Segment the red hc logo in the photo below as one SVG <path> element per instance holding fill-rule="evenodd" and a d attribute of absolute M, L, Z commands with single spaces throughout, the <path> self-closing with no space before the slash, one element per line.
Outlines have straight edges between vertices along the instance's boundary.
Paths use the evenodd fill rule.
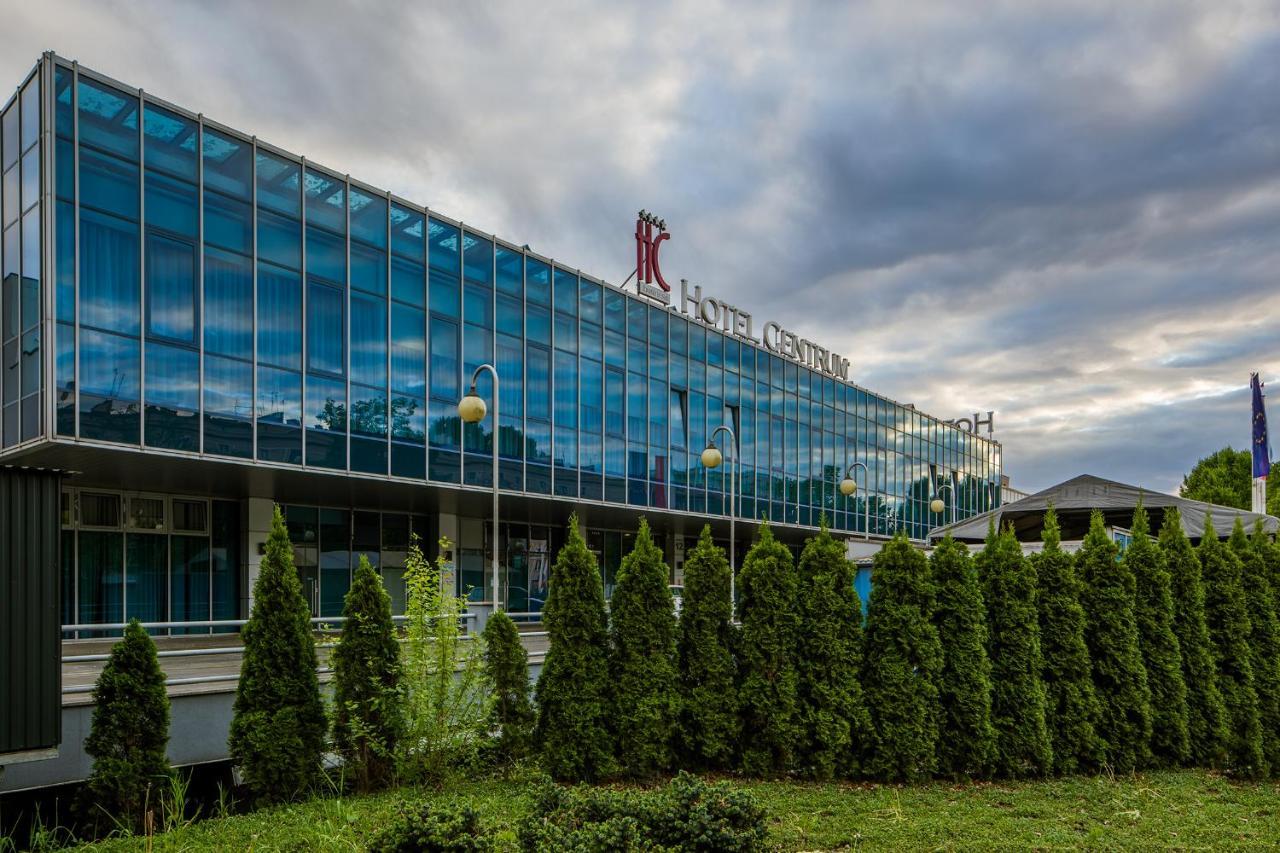
<path fill-rule="evenodd" d="M 637 260 L 636 273 L 638 283 L 652 284 L 655 280 L 664 292 L 671 292 L 671 287 L 665 281 L 660 270 L 659 251 L 661 243 L 671 237 L 666 230 L 664 221 L 641 209 L 638 215 L 635 232 Z M 659 232 L 655 238 L 653 232 L 655 225 Z"/>

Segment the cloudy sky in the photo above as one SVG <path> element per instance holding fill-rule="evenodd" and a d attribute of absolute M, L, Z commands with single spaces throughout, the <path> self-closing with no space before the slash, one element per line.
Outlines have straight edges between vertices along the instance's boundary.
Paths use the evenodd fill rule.
<path fill-rule="evenodd" d="M 1280 383 L 1280 2 L 1216 2 L 800 3 L 577 4 L 559 3 L 282 3 L 6 2 L 0 31 L 0 72 L 14 83 L 46 48 L 152 93 L 616 283 L 630 272 L 634 213 L 641 206 L 665 216 L 674 237 L 663 249 L 663 271 L 848 355 L 855 382 L 945 418 L 994 408 L 1007 471 L 1019 488 L 1036 489 L 1084 471 L 1171 491 L 1198 457 L 1227 444 L 1248 446 L 1248 373 Z"/>

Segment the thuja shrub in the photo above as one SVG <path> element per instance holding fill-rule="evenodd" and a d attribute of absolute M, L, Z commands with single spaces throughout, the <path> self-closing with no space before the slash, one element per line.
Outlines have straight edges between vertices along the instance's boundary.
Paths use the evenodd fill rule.
<path fill-rule="evenodd" d="M 1229 544 L 1241 561 L 1243 582 L 1250 624 L 1249 644 L 1255 689 L 1257 696 L 1264 759 L 1272 775 L 1280 775 L 1280 635 L 1265 554 L 1266 546 L 1260 520 L 1251 542 L 1246 536 L 1241 522 L 1238 517 Z"/>
<path fill-rule="evenodd" d="M 687 766 L 702 769 L 727 769 L 732 762 L 739 729 L 737 710 L 736 669 L 733 652 L 732 606 L 730 596 L 730 567 L 724 551 L 714 544 L 709 525 L 704 525 L 698 544 L 686 555 L 684 566 L 684 595 L 678 626 L 677 661 L 681 698 L 679 735 L 681 760 Z"/>
<path fill-rule="evenodd" d="M 709 784 L 683 771 L 665 787 L 647 791 L 621 791 L 604 788 L 543 786 L 537 794 L 533 811 L 518 825 L 517 832 L 521 849 L 532 853 L 544 851 L 669 850 L 744 852 L 764 850 L 768 816 L 752 794 L 726 783 Z"/>
<path fill-rule="evenodd" d="M 1225 769 L 1235 775 L 1247 778 L 1255 778 L 1266 773 L 1257 693 L 1255 689 L 1249 640 L 1251 629 L 1246 596 L 1243 586 L 1243 567 L 1232 549 L 1219 541 L 1211 516 L 1207 516 L 1198 551 L 1205 592 L 1205 616 L 1213 655 L 1216 680 L 1227 714 L 1227 731 Z"/>
<path fill-rule="evenodd" d="M 559 781 L 592 781 L 613 771 L 614 743 L 609 730 L 612 686 L 609 682 L 608 631 L 602 582 L 594 554 L 586 547 L 575 515 L 569 521 L 568 536 L 553 565 L 549 582 L 549 592 L 542 617 L 548 633 L 549 645 L 535 692 L 538 715 L 535 737 L 541 748 L 542 765 L 548 774 Z"/>
<path fill-rule="evenodd" d="M 742 725 L 740 768 L 749 775 L 772 776 L 789 771 L 795 759 L 800 733 L 797 702 L 796 646 L 798 625 L 796 604 L 797 580 L 790 551 L 774 538 L 766 521 L 761 527 L 759 537 L 747 554 L 739 580 L 739 618 L 741 623 L 738 665 L 741 679 L 738 698 Z"/>
<path fill-rule="evenodd" d="M 491 733 L 494 738 L 491 748 L 491 757 L 496 764 L 509 766 L 529 756 L 535 715 L 530 699 L 527 651 L 521 641 L 516 624 L 507 614 L 500 611 L 490 616 L 483 632 L 484 646 L 484 674 L 492 699 L 490 718 Z"/>
<path fill-rule="evenodd" d="M 633 549 L 622 561 L 611 602 L 610 679 L 614 704 L 612 719 L 616 737 L 619 771 L 631 778 L 649 778 L 672 767 L 676 724 L 679 706 L 675 657 L 676 620 L 668 570 L 661 551 L 653 541 L 647 521 L 642 517 Z"/>
<path fill-rule="evenodd" d="M 334 747 L 343 758 L 345 770 L 358 791 L 368 791 L 391 782 L 395 767 L 395 753 L 403 728 L 402 697 L 400 689 L 400 650 L 392 619 L 390 599 L 379 574 L 373 569 L 367 557 L 362 554 L 344 604 L 342 630 L 332 658 L 334 673 L 333 726 Z"/>
<path fill-rule="evenodd" d="M 1170 578 L 1164 554 L 1149 535 L 1148 517 L 1145 508 L 1139 503 L 1131 527 L 1131 540 L 1121 559 L 1135 579 L 1135 615 L 1138 627 L 1139 641 L 1151 696 L 1152 727 L 1151 748 L 1153 760 L 1161 766 L 1174 766 L 1185 763 L 1190 753 L 1189 730 L 1187 724 L 1187 691 L 1181 668 L 1181 652 L 1173 626 L 1173 608 Z"/>
<path fill-rule="evenodd" d="M 929 562 L 937 597 L 931 620 L 937 629 L 942 651 L 942 663 L 938 678 L 939 702 L 941 710 L 938 749 L 938 773 L 955 778 L 979 778 L 995 767 L 996 741 L 991 714 L 991 667 L 986 648 L 987 635 L 985 606 L 975 566 L 966 547 L 947 535 L 932 553 Z"/>
<path fill-rule="evenodd" d="M 1046 697 L 1046 724 L 1050 734 L 1055 772 L 1065 774 L 1096 768 L 1103 760 L 1103 746 L 1094 728 L 1101 711 L 1092 680 L 1091 664 L 1085 637 L 1085 615 L 1079 600 L 1081 591 L 1072 556 L 1060 547 L 1060 527 L 1051 505 L 1045 515 L 1041 551 L 1030 558 L 1036 569 L 1038 588 L 1037 602 L 1043 663 L 1041 675 Z"/>
<path fill-rule="evenodd" d="M 472 806 L 426 803 L 402 803 L 391 822 L 371 839 L 368 846 L 369 853 L 478 853 L 495 849 L 493 832 L 481 824 L 478 812 Z"/>
<path fill-rule="evenodd" d="M 942 652 L 937 630 L 931 621 L 934 604 L 934 592 L 925 555 L 911 544 L 904 533 L 899 533 L 878 552 L 874 559 L 863 659 L 863 684 L 865 697 L 876 732 L 878 748 L 866 767 L 866 773 L 888 780 L 919 781 L 931 777 L 937 766 L 936 751 L 940 720 L 938 679 L 942 664 Z"/>
<path fill-rule="evenodd" d="M 85 752 L 93 758 L 93 770 L 80 795 L 80 811 L 95 833 L 104 828 L 125 828 L 132 832 L 144 832 L 157 825 L 164 796 L 168 794 L 172 772 L 165 753 L 169 736 L 170 711 L 164 675 L 159 666 L 154 642 L 137 619 L 131 619 L 92 689 L 94 704 L 90 732 L 84 743 Z"/>
<path fill-rule="evenodd" d="M 1105 744 L 1105 761 L 1115 771 L 1128 773 L 1146 765 L 1150 759 L 1151 719 L 1150 696 L 1139 642 L 1135 608 L 1135 582 L 1131 571 L 1119 560 L 1117 545 L 1106 531 L 1101 512 L 1094 510 L 1090 527 L 1077 558 L 1077 570 L 1082 584 L 1081 601 L 1086 617 L 1086 638 L 1089 648 L 1094 683 L 1101 711 L 1096 730 Z"/>
<path fill-rule="evenodd" d="M 261 804 L 292 800 L 307 791 L 318 778 L 327 725 L 316 672 L 317 661 L 310 622 L 310 609 L 303 595 L 283 517 L 277 505 L 254 592 L 252 613 L 241 633 L 244 651 L 230 729 L 229 750 L 233 764 L 239 766 L 250 796 Z"/>
<path fill-rule="evenodd" d="M 797 601 L 800 623 L 797 655 L 798 695 L 802 733 L 797 764 L 805 774 L 821 780 L 857 775 L 863 757 L 873 749 L 874 730 L 862 693 L 860 678 L 862 642 L 861 607 L 854 585 L 854 568 L 846 557 L 844 544 L 832 537 L 823 516 L 818 535 L 807 540 L 799 562 L 800 589 Z"/>
<path fill-rule="evenodd" d="M 992 525 L 983 550 L 975 560 L 983 585 L 984 597 L 987 608 L 988 652 L 992 665 L 992 716 L 997 738 L 996 770 L 1000 775 L 1015 777 L 1047 774 L 1052 768 L 1052 751 L 1045 721 L 1045 695 L 1040 673 L 1042 666 L 1036 598 L 1035 568 L 1024 558 L 1018 541 L 1009 527 L 997 532 Z"/>
<path fill-rule="evenodd" d="M 1182 672 L 1187 691 L 1189 751 L 1188 764 L 1205 767 L 1221 767 L 1226 759 L 1225 746 L 1229 737 L 1227 712 L 1219 688 L 1205 611 L 1205 591 L 1202 579 L 1200 561 L 1183 528 L 1177 507 L 1166 508 L 1159 536 L 1159 545 L 1164 554 L 1170 578 L 1171 597 L 1173 604 L 1173 629 L 1178 639 Z"/>

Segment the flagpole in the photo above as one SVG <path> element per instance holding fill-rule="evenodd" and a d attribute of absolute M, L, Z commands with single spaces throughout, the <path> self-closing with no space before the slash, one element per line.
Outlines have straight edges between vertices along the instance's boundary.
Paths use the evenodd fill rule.
<path fill-rule="evenodd" d="M 1266 483 L 1270 468 L 1270 452 L 1263 391 L 1263 386 L 1257 373 L 1252 373 L 1250 379 L 1252 406 L 1252 481 L 1251 510 L 1256 513 L 1266 514 Z"/>

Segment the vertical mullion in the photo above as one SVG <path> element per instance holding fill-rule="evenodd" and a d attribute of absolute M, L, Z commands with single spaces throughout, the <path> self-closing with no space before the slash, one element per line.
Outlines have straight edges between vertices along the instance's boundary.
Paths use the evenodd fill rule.
<path fill-rule="evenodd" d="M 345 301 L 342 334 L 344 352 L 346 396 L 345 407 L 345 438 L 346 446 L 345 471 L 352 472 L 351 448 L 352 416 L 351 369 L 351 352 L 352 348 L 351 331 L 351 307 L 352 303 L 350 265 L 351 255 L 350 251 L 351 233 L 351 186 L 349 173 L 344 178 L 345 240 L 344 244 L 346 256 L 344 273 L 345 287 Z"/>
<path fill-rule="evenodd" d="M 301 357 L 300 361 L 301 389 L 301 468 L 307 469 L 307 442 L 309 428 L 307 422 L 307 388 L 309 376 L 308 329 L 308 301 L 309 285 L 307 273 L 307 195 L 305 189 L 306 185 L 307 167 L 306 156 L 300 157 L 300 178 L 299 182 L 301 245 L 301 286 L 300 301 L 301 311 L 300 326 L 302 331 L 300 345 Z"/>
<path fill-rule="evenodd" d="M 78 100 L 79 74 L 78 61 L 72 64 L 72 121 L 73 143 L 72 148 L 74 197 L 73 201 L 74 233 L 73 330 L 74 349 L 73 368 L 73 432 L 76 439 L 80 438 L 80 366 L 81 352 L 80 329 L 81 302 L 80 297 L 80 244 L 81 234 L 80 211 L 80 172 L 79 107 Z M 77 609 L 75 619 L 79 620 L 77 589 Z M 78 582 L 78 565 L 77 561 L 77 586 Z"/>
<path fill-rule="evenodd" d="M 494 489 L 499 489 L 502 462 L 499 441 L 500 429 L 499 416 L 501 409 L 498 397 L 501 383 L 498 377 L 497 326 L 497 297 L 496 255 L 498 250 L 498 242 L 495 236 L 490 233 L 489 238 L 491 245 L 491 277 L 490 281 L 491 291 L 491 327 L 490 331 L 491 347 L 491 363 L 494 368 L 494 415 L 492 429 L 492 453 L 498 456 L 498 470 L 492 474 L 496 479 L 492 485 Z M 494 523 L 494 544 L 495 552 L 498 547 L 499 533 L 496 517 Z"/>
<path fill-rule="evenodd" d="M 55 299 L 57 276 L 55 247 L 57 236 L 55 221 L 57 205 L 54 177 L 56 173 L 56 120 L 53 106 L 54 100 L 56 69 L 51 52 L 46 52 L 41 62 L 40 85 L 41 127 L 39 137 L 41 156 L 40 195 L 42 231 L 41 260 L 42 265 L 41 308 L 40 326 L 44 343 L 42 355 L 42 380 L 40 392 L 41 431 L 46 440 L 52 440 L 56 433 L 56 418 L 55 414 L 57 341 L 56 330 L 56 304 Z"/>
<path fill-rule="evenodd" d="M 204 120 L 202 113 L 197 115 L 198 135 L 196 148 L 197 164 L 198 225 L 197 268 L 197 286 L 199 294 L 199 346 L 198 421 L 199 453 L 203 456 L 205 445 L 204 390 L 205 382 L 205 319 L 206 315 L 205 294 L 205 197 L 203 151 L 204 147 Z"/>
<path fill-rule="evenodd" d="M 250 179 L 251 201 L 251 273 L 252 277 L 251 334 L 251 393 L 250 408 L 251 430 L 251 450 L 249 458 L 256 460 L 258 456 L 258 331 L 259 327 L 258 306 L 258 288 L 259 284 L 258 267 L 258 221 L 257 170 L 258 148 L 256 134 L 251 139 L 251 160 Z M 210 563 L 209 573 L 210 579 L 210 614 L 212 611 L 212 563 Z"/>
<path fill-rule="evenodd" d="M 430 261 L 430 210 L 424 206 L 423 211 L 423 264 L 424 274 L 422 283 L 424 300 L 424 324 L 423 328 L 424 344 L 423 362 L 424 378 L 423 388 L 424 422 L 424 482 L 430 482 L 430 415 L 432 395 L 431 380 L 430 331 L 431 314 L 430 297 L 430 278 L 431 274 Z"/>
<path fill-rule="evenodd" d="M 385 262 L 386 266 L 385 279 L 385 302 L 386 308 L 385 331 L 385 404 L 386 408 L 384 433 L 386 442 L 384 473 L 389 477 L 392 472 L 391 460 L 393 451 L 392 440 L 393 405 L 392 386 L 391 355 L 393 345 L 391 320 L 392 304 L 391 272 L 392 262 L 391 224 L 392 198 L 391 191 L 385 192 L 386 204 L 385 228 L 386 234 Z M 379 569 L 381 573 L 381 563 Z"/>
<path fill-rule="evenodd" d="M 145 115 L 146 95 L 140 87 L 137 91 L 138 103 L 138 152 L 139 178 L 138 190 L 139 206 L 139 349 L 140 356 L 139 391 L 139 447 L 146 447 L 146 346 L 148 322 L 147 299 L 146 230 L 145 187 L 146 182 L 145 153 Z"/>
<path fill-rule="evenodd" d="M 522 412 L 520 441 L 521 459 L 521 484 L 520 493 L 528 493 L 528 466 L 527 453 L 528 449 L 527 434 L 528 410 L 528 337 L 527 276 L 528 248 L 522 248 L 521 287 L 522 330 L 520 343 L 522 368 L 521 387 L 520 391 Z"/>

